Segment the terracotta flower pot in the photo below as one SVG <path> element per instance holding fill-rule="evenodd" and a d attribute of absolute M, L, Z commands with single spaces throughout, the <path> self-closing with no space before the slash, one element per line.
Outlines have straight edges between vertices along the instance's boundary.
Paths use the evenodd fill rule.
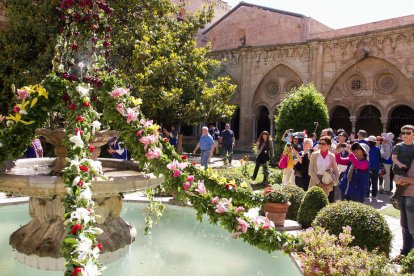
<path fill-rule="evenodd" d="M 268 202 L 264 204 L 264 210 L 270 220 L 274 222 L 275 226 L 283 226 L 285 221 L 286 215 L 291 204 L 290 202 L 286 203 L 272 203 Z"/>

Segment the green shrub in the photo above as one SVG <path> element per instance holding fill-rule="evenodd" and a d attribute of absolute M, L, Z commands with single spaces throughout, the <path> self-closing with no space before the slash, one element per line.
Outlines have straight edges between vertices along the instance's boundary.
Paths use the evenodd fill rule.
<path fill-rule="evenodd" d="M 310 227 L 312 222 L 317 215 L 319 211 L 328 205 L 328 200 L 323 190 L 319 186 L 314 186 L 306 192 L 304 197 L 301 202 L 297 217 L 297 221 L 301 224 L 304 229 Z"/>
<path fill-rule="evenodd" d="M 283 189 L 288 195 L 289 201 L 291 204 L 288 211 L 286 218 L 292 220 L 296 220 L 297 216 L 302 200 L 303 199 L 305 195 L 305 191 L 301 188 L 297 186 L 293 185 L 285 185 Z"/>
<path fill-rule="evenodd" d="M 269 180 L 269 184 L 273 185 L 277 184 L 281 184 L 283 179 L 283 171 L 279 169 L 272 169 L 270 172 Z"/>
<path fill-rule="evenodd" d="M 414 249 L 412 249 L 408 255 L 404 258 L 403 259 L 401 263 L 402 267 L 402 273 L 414 273 Z"/>
<path fill-rule="evenodd" d="M 279 145 L 282 143 L 280 139 L 284 132 L 288 129 L 293 129 L 296 131 L 302 131 L 306 129 L 310 134 L 315 131 L 315 122 L 319 122 L 319 131 L 329 126 L 329 115 L 324 96 L 320 93 L 317 90 L 313 84 L 306 85 L 308 86 L 303 85 L 296 89 L 290 91 L 278 107 L 278 113 L 275 118 L 275 128 L 276 156 L 279 156 L 283 147 Z"/>
<path fill-rule="evenodd" d="M 378 247 L 378 251 L 388 255 L 391 249 L 392 233 L 387 223 L 382 215 L 375 209 L 362 203 L 347 201 L 339 201 L 326 207 L 322 210 L 319 213 L 313 222 L 311 226 L 320 226 L 324 228 L 334 235 L 339 235 L 342 231 L 342 226 L 349 226 L 352 228 L 352 232 L 355 238 L 351 245 L 366 248 L 371 251 Z"/>
<path fill-rule="evenodd" d="M 303 250 L 296 256 L 299 258 L 301 266 L 306 275 L 396 275 L 385 271 L 386 263 L 386 257 L 382 254 L 377 254 L 377 251 L 371 252 L 355 246 L 348 246 L 354 238 L 351 233 L 352 229 L 344 226 L 339 237 L 331 234 L 320 226 L 314 228 L 309 228 L 305 231 L 299 232 L 299 237 L 303 242 Z"/>

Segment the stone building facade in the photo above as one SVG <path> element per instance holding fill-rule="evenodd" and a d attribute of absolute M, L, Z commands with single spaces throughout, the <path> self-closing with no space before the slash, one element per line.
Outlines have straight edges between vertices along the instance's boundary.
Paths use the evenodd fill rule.
<path fill-rule="evenodd" d="M 348 131 L 356 131 L 363 128 L 371 134 L 377 135 L 388 130 L 398 134 L 401 125 L 414 122 L 414 15 L 334 30 L 308 17 L 298 14 L 263 7 L 242 2 L 204 32 L 213 47 L 212 56 L 224 61 L 223 75 L 228 75 L 239 88 L 233 102 L 238 106 L 238 116 L 232 121 L 239 132 L 239 145 L 249 147 L 264 128 L 274 133 L 273 119 L 278 106 L 287 91 L 302 84 L 314 83 L 317 88 L 325 97 L 330 115 L 330 121 L 333 128 L 344 128 Z"/>
<path fill-rule="evenodd" d="M 6 11 L 3 5 L 4 4 L 0 2 L 0 30 L 4 30 L 7 26 L 7 21 L 8 23 L 6 16 Z"/>

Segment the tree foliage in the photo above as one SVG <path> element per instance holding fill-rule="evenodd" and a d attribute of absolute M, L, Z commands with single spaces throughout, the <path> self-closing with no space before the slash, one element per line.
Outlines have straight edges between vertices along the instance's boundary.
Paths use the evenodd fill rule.
<path fill-rule="evenodd" d="M 113 68 L 117 68 L 117 74 L 129 84 L 137 97 L 145 99 L 142 109 L 149 116 L 161 123 L 183 123 L 192 124 L 204 121 L 224 120 L 230 118 L 236 107 L 228 104 L 235 89 L 228 78 L 218 78 L 213 74 L 220 66 L 220 62 L 208 58 L 208 48 L 197 47 L 197 32 L 205 26 L 214 16 L 211 8 L 194 15 L 187 16 L 182 20 L 177 20 L 175 15 L 179 8 L 168 0 L 118 0 L 109 2 L 114 9 L 112 28 L 113 45 L 110 62 Z M 7 103 L 13 98 L 9 87 L 13 84 L 19 87 L 25 84 L 39 83 L 52 67 L 54 47 L 61 26 L 56 15 L 56 8 L 59 4 L 60 0 L 32 1 L 4 0 L 10 27 L 4 32 L 0 32 L 0 87 L 1 91 L 0 102 Z"/>
<path fill-rule="evenodd" d="M 303 85 L 300 87 L 291 91 L 281 103 L 278 108 L 278 113 L 275 118 L 275 129 L 277 138 L 282 136 L 287 129 L 293 129 L 296 131 L 301 131 L 306 130 L 310 133 L 314 132 L 315 126 L 315 122 L 319 123 L 318 131 L 329 126 L 329 119 L 328 110 L 325 101 L 324 96 L 318 92 L 313 84 Z M 276 139 L 277 142 L 280 139 Z"/>
<path fill-rule="evenodd" d="M 11 0 L 2 0 L 1 4 L 5 5 L 9 22 L 8 27 L 5 31 L 0 31 L 0 102 L 9 104 L 13 98 L 11 85 L 14 84 L 18 87 L 29 84 L 35 84 L 40 82 L 50 70 L 52 65 L 51 62 L 53 56 L 56 37 L 60 27 L 58 20 L 56 7 L 59 5 L 60 0 L 35 0 L 31 1 Z"/>
<path fill-rule="evenodd" d="M 220 62 L 207 58 L 208 48 L 197 47 L 197 32 L 205 26 L 214 17 L 211 7 L 197 14 L 188 16 L 179 21 L 174 18 L 178 8 L 168 0 L 154 0 L 146 1 L 132 0 L 126 8 L 115 8 L 120 14 L 114 17 L 118 20 L 117 24 L 124 28 L 115 30 L 114 34 L 116 46 L 115 61 L 120 69 L 122 75 L 133 88 L 139 92 L 135 95 L 145 99 L 142 109 L 146 115 L 164 123 L 183 123 L 192 124 L 203 121 L 224 120 L 230 118 L 236 107 L 228 104 L 235 90 L 235 86 L 231 85 L 229 78 L 222 77 L 214 79 L 213 74 L 220 66 Z M 119 5 L 123 6 L 122 1 L 117 1 Z"/>

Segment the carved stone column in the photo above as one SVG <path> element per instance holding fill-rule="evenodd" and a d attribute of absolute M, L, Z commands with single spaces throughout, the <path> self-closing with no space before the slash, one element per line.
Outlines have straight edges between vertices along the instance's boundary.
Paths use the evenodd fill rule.
<path fill-rule="evenodd" d="M 357 120 L 356 116 L 350 116 L 349 118 L 351 122 L 352 126 L 352 132 L 356 132 L 356 120 Z"/>
<path fill-rule="evenodd" d="M 383 128 L 382 132 L 385 133 L 387 132 L 388 120 L 388 118 L 386 117 L 381 117 L 380 120 L 381 118 L 381 123 L 383 127 Z"/>

